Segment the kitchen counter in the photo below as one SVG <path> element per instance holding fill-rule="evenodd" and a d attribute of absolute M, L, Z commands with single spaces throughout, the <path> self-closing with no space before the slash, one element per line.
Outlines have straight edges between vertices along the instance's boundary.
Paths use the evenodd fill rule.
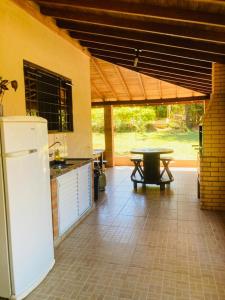
<path fill-rule="evenodd" d="M 63 168 L 57 167 L 59 168 L 53 168 L 55 167 L 51 166 L 51 161 L 50 164 L 50 178 L 53 179 L 66 173 L 72 170 L 76 169 L 93 161 L 93 158 L 67 158 L 65 161 L 65 165 Z"/>
<path fill-rule="evenodd" d="M 84 217 L 88 215 L 93 208 L 92 187 L 93 168 L 92 164 L 93 160 L 92 158 L 81 158 L 77 159 L 71 158 L 70 159 L 66 159 L 60 163 L 59 161 L 52 161 L 50 164 L 51 186 L 51 195 L 52 215 L 53 231 L 54 243 L 56 247 L 66 236 L 69 232 L 78 225 Z"/>

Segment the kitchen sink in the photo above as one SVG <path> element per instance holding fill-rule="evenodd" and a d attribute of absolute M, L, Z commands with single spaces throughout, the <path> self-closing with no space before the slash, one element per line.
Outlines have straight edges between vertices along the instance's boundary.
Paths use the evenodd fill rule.
<path fill-rule="evenodd" d="M 69 168 L 67 167 L 74 165 L 72 164 L 59 164 L 51 166 L 53 169 L 62 169 Z"/>
<path fill-rule="evenodd" d="M 54 161 L 50 162 L 50 167 L 54 169 L 63 169 L 68 168 L 68 167 L 73 165 L 72 163 L 65 161 Z"/>

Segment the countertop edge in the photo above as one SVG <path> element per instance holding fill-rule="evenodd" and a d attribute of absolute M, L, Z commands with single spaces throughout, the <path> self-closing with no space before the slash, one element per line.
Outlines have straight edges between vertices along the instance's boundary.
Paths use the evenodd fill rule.
<path fill-rule="evenodd" d="M 73 165 L 69 165 L 67 168 L 61 169 L 56 169 L 50 168 L 50 180 L 52 180 L 71 171 L 83 166 L 84 165 L 85 165 L 92 162 L 95 159 L 91 158 L 67 158 L 66 161 L 71 161 L 69 162 Z"/>

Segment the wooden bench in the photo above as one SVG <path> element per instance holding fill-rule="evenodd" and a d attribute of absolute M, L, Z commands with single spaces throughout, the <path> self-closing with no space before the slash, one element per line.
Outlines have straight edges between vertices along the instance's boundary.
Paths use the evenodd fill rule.
<path fill-rule="evenodd" d="M 174 178 L 169 168 L 169 165 L 172 160 L 173 162 L 173 158 L 171 157 L 160 157 L 160 161 L 161 161 L 163 165 L 163 169 L 160 175 L 161 179 L 164 173 L 167 173 L 168 176 L 171 182 L 172 180 L 173 182 Z"/>
<path fill-rule="evenodd" d="M 140 157 L 134 157 L 130 159 L 134 164 L 134 169 L 131 175 L 131 180 L 132 180 L 134 184 L 134 188 L 137 189 L 137 182 L 144 183 L 144 173 L 143 168 L 141 164 L 143 163 L 143 159 Z M 136 177 L 136 173 L 138 172 L 140 176 L 140 180 L 139 181 Z"/>

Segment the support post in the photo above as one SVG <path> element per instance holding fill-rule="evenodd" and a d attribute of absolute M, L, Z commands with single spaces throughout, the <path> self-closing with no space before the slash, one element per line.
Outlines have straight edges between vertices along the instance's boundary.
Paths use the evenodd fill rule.
<path fill-rule="evenodd" d="M 113 115 L 113 106 L 111 105 L 104 107 L 104 122 L 105 140 L 105 158 L 107 162 L 107 167 L 112 167 L 115 165 L 114 150 L 114 134 Z"/>

